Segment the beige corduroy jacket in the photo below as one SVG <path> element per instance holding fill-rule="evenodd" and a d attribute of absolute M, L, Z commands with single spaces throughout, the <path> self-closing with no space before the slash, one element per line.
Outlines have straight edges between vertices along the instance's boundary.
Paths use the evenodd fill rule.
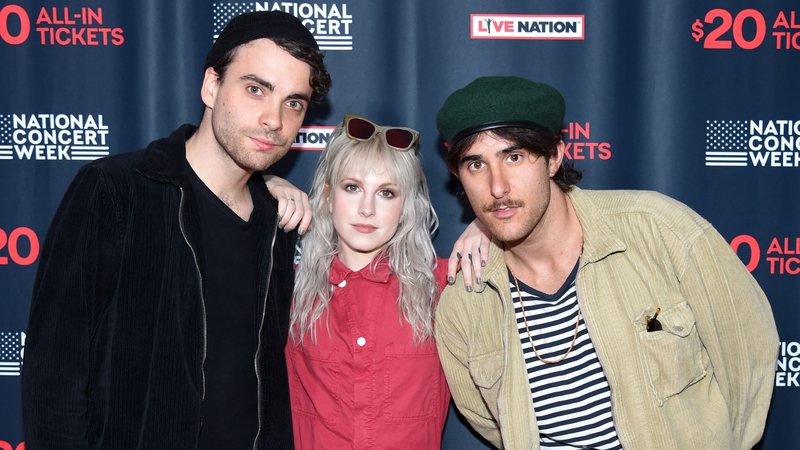
<path fill-rule="evenodd" d="M 762 290 L 723 238 L 708 222 L 680 202 L 650 191 L 592 191 L 575 188 L 568 194 L 585 233 L 576 284 L 581 312 L 610 386 L 614 420 L 621 444 L 628 449 L 749 449 L 761 439 L 772 392 L 779 341 L 771 308 Z M 501 248 L 493 244 L 483 275 L 487 287 L 480 292 L 465 293 L 460 280 L 443 291 L 436 314 L 436 336 L 440 358 L 456 405 L 474 429 L 500 449 L 539 449 L 539 437 Z M 663 331 L 646 332 L 644 316 L 651 316 L 658 307 Z"/>

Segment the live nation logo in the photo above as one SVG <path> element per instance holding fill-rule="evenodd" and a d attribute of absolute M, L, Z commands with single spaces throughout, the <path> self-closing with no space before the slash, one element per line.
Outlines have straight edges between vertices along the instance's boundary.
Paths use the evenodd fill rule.
<path fill-rule="evenodd" d="M 61 114 L 0 114 L 0 160 L 93 160 L 109 155 L 108 137 L 109 129 L 102 114 Z"/>
<path fill-rule="evenodd" d="M 0 377 L 16 376 L 20 375 L 24 353 L 24 349 L 26 334 L 23 332 L 0 332 Z"/>
<path fill-rule="evenodd" d="M 214 40 L 233 17 L 246 12 L 257 11 L 272 11 L 279 10 L 293 15 L 299 19 L 302 23 L 314 36 L 321 50 L 348 51 L 353 50 L 353 38 L 352 34 L 353 16 L 349 11 L 347 3 L 311 3 L 274 1 L 276 2 L 226 3 L 213 3 Z"/>
<path fill-rule="evenodd" d="M 585 17 L 581 15 L 537 15 L 515 14 L 481 14 L 475 13 L 470 15 L 470 39 L 531 40 L 583 40 L 585 36 Z"/>
<path fill-rule="evenodd" d="M 745 167 L 749 166 L 758 167 L 800 167 L 800 120 L 778 119 L 760 119 L 756 120 L 706 120 L 705 165 L 710 166 Z"/>
<path fill-rule="evenodd" d="M 11 45 L 17 45 L 24 44 L 30 39 L 41 45 L 50 46 L 121 46 L 125 41 L 124 29 L 107 23 L 104 7 L 68 6 L 44 6 L 26 9 L 19 5 L 9 4 L 0 8 L 0 40 Z"/>
<path fill-rule="evenodd" d="M 335 127 L 333 126 L 306 126 L 301 127 L 291 147 L 294 150 L 309 150 L 320 151 L 324 150 Z"/>

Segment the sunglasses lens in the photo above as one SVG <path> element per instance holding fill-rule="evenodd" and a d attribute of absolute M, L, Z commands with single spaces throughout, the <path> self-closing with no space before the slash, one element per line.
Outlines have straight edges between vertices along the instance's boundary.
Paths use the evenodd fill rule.
<path fill-rule="evenodd" d="M 363 119 L 359 118 L 351 118 L 347 124 L 347 130 L 349 135 L 354 138 L 359 139 L 369 139 L 375 132 L 375 127 L 369 122 Z"/>
<path fill-rule="evenodd" d="M 386 130 L 385 136 L 388 144 L 393 147 L 400 149 L 406 149 L 410 147 L 413 142 L 414 136 L 411 132 L 407 130 L 394 128 L 389 128 L 391 129 Z"/>

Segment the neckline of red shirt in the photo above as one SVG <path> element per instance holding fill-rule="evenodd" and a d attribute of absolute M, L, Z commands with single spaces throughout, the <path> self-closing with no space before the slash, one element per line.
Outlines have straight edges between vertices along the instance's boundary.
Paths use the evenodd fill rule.
<path fill-rule="evenodd" d="M 382 258 L 376 265 L 374 261 L 357 271 L 350 270 L 337 256 L 334 256 L 330 271 L 329 280 L 330 283 L 338 285 L 349 276 L 354 273 L 358 274 L 362 277 L 370 281 L 383 283 L 387 283 L 392 273 L 386 258 Z"/>

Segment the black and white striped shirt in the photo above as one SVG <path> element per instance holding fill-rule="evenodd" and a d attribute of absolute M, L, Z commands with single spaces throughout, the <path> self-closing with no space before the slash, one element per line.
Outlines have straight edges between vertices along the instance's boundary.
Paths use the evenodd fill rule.
<path fill-rule="evenodd" d="M 579 314 L 575 283 L 578 265 L 574 269 L 560 289 L 554 295 L 545 294 L 519 281 L 522 303 L 510 271 L 511 288 L 519 334 L 525 359 L 532 400 L 540 434 L 540 447 L 550 449 L 621 449 L 613 421 L 610 398 L 610 389 L 583 321 Z M 550 361 L 560 359 L 568 350 L 575 334 L 576 320 L 578 320 L 578 334 L 573 348 L 563 361 L 552 364 L 545 363 L 536 358 L 529 338 L 533 339 L 536 350 L 542 359 Z M 526 331 L 525 318 L 528 326 Z"/>

